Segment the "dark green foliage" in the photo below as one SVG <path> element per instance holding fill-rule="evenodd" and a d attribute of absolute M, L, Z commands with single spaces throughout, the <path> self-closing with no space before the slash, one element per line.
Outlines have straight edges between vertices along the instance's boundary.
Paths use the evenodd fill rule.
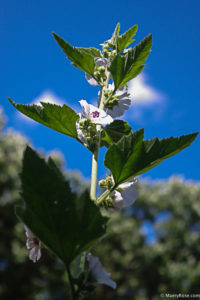
<path fill-rule="evenodd" d="M 135 35 L 137 31 L 137 25 L 134 25 L 123 34 L 117 37 L 117 52 L 120 52 L 129 46 L 133 41 L 134 40 L 132 40 Z"/>
<path fill-rule="evenodd" d="M 138 75 L 143 69 L 144 67 L 144 63 L 146 60 L 150 52 L 152 43 L 152 36 L 151 34 L 146 37 L 137 45 L 133 48 L 128 50 L 125 55 L 121 56 L 119 52 L 112 61 L 109 69 L 112 75 L 113 80 L 115 85 L 115 90 L 116 90 Z"/>
<path fill-rule="evenodd" d="M 54 130 L 69 136 L 72 137 L 77 138 L 76 126 L 76 122 L 79 118 L 78 114 L 72 109 L 68 106 L 64 104 L 65 105 L 61 106 L 53 104 L 41 102 L 42 106 L 43 107 L 36 105 L 28 105 L 18 104 L 13 101 L 9 99 L 10 103 L 18 110 L 25 115 L 34 120 Z"/>
<path fill-rule="evenodd" d="M 131 179 L 135 176 L 146 172 L 153 168 L 167 158 L 174 155 L 178 153 L 190 145 L 194 141 L 198 134 L 199 133 L 195 133 L 181 136 L 177 138 L 172 137 L 159 140 L 158 138 L 143 141 L 144 130 L 142 129 L 123 137 L 118 143 L 114 143 L 108 150 L 105 157 L 105 165 L 111 172 L 115 180 L 116 185 Z"/>
<path fill-rule="evenodd" d="M 59 45 L 70 60 L 72 61 L 73 65 L 94 77 L 94 69 L 95 67 L 94 56 L 99 53 L 98 49 L 92 48 L 94 47 L 88 48 L 80 48 L 71 46 L 70 44 L 65 41 L 60 37 L 57 34 L 53 33 L 53 35 Z"/>
<path fill-rule="evenodd" d="M 24 154 L 22 173 L 21 177 L 22 181 L 22 196 L 24 200 L 24 207 L 17 207 L 16 213 L 38 238 L 56 255 L 67 265 L 77 256 L 83 251 L 87 249 L 95 243 L 98 239 L 104 235 L 107 218 L 101 216 L 99 208 L 95 206 L 90 199 L 87 190 L 79 197 L 75 194 L 71 192 L 69 185 L 59 171 L 56 166 L 50 159 L 47 163 L 28 146 Z"/>
<path fill-rule="evenodd" d="M 132 130 L 130 126 L 129 126 L 127 122 L 120 120 L 114 120 L 111 124 L 106 126 L 102 134 L 102 145 L 108 147 L 114 143 L 118 142 L 124 135 L 128 135 Z"/>
<path fill-rule="evenodd" d="M 200 293 L 199 285 L 200 279 L 200 249 L 199 245 L 200 233 L 199 227 L 200 205 L 200 188 L 199 183 L 185 181 L 173 178 L 169 181 L 161 181 L 152 186 L 143 182 L 139 185 L 139 197 L 129 212 L 130 217 L 112 213 L 112 223 L 110 223 L 110 235 L 97 246 L 94 254 L 98 255 L 105 269 L 112 274 L 112 278 L 117 281 L 118 287 L 116 292 L 102 285 L 90 298 L 110 300 L 120 299 L 135 300 L 160 300 L 160 293 Z M 1 236 L 0 259 L 0 299 L 11 300 L 52 300 L 69 299 L 69 287 L 66 283 L 67 278 L 64 267 L 48 250 L 42 249 L 42 257 L 39 262 L 35 264 L 28 259 L 28 252 L 25 246 L 25 236 L 22 222 L 15 217 L 13 207 L 19 200 L 18 194 L 20 183 L 18 176 L 21 165 L 21 160 L 23 149 L 27 141 L 15 132 L 4 134 L 0 130 L 0 145 L 1 149 L 0 164 L 0 228 Z M 156 238 L 153 243 L 148 243 L 149 235 L 144 233 L 143 224 L 148 221 L 155 231 Z M 68 173 L 68 178 L 72 177 L 72 173 Z M 76 178 L 76 188 L 79 184 Z"/>

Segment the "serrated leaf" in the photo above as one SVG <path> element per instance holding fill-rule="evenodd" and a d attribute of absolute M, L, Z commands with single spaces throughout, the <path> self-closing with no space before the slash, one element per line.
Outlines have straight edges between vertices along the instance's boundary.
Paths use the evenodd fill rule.
<path fill-rule="evenodd" d="M 137 31 L 137 25 L 135 25 L 132 27 L 123 34 L 119 36 L 118 35 L 117 42 L 117 51 L 120 52 L 130 45 L 133 41 L 134 40 L 132 40 L 135 35 Z"/>
<path fill-rule="evenodd" d="M 141 129 L 122 138 L 118 142 L 112 145 L 108 150 L 105 157 L 105 165 L 111 172 L 114 178 L 115 183 L 118 184 L 126 180 L 127 177 L 131 171 L 130 168 L 136 164 L 139 156 L 141 155 L 142 142 L 144 134 L 144 129 Z"/>
<path fill-rule="evenodd" d="M 96 57 L 101 57 L 102 55 L 101 56 L 101 51 L 99 49 L 92 47 L 89 48 L 79 47 L 80 48 L 76 47 L 76 49 L 80 49 L 79 50 L 87 53 L 91 55 L 95 58 Z"/>
<path fill-rule="evenodd" d="M 74 47 L 72 46 L 63 39 L 56 34 L 54 32 L 53 35 L 58 44 L 62 49 L 69 59 L 72 61 L 73 65 L 85 72 L 89 74 L 94 77 L 94 67 L 95 69 L 94 55 L 92 54 L 91 56 L 91 53 L 95 53 L 94 52 L 94 47 L 92 51 L 90 47 L 89 49 L 91 50 L 85 50 L 88 48 L 82 48 Z"/>
<path fill-rule="evenodd" d="M 77 138 L 76 126 L 76 122 L 79 118 L 78 114 L 72 109 L 68 106 L 64 104 L 63 106 L 55 105 L 56 104 L 45 103 L 41 102 L 42 106 L 36 105 L 28 105 L 18 104 L 8 98 L 11 104 L 18 110 L 25 115 L 34 120 L 54 130 L 69 136 L 72 137 Z"/>
<path fill-rule="evenodd" d="M 84 251 L 88 250 L 95 242 L 105 234 L 107 218 L 102 216 L 98 207 L 89 199 L 89 195 L 87 191 L 79 197 L 75 194 L 71 192 L 69 184 L 55 169 L 55 164 L 52 168 L 52 163 L 46 162 L 41 158 L 28 146 L 23 157 L 23 167 L 21 176 L 22 182 L 22 197 L 24 201 L 24 207 L 16 207 L 16 213 L 30 229 L 41 241 L 46 246 L 67 265 L 76 257 Z"/>
<path fill-rule="evenodd" d="M 144 67 L 143 63 L 145 62 L 150 52 L 152 43 L 152 36 L 151 34 L 146 37 L 137 45 L 132 49 L 128 50 L 126 54 L 122 56 L 119 54 L 116 55 L 112 61 L 109 69 L 112 75 L 113 80 L 115 85 L 115 90 L 116 90 L 138 75 L 143 69 Z"/>
<path fill-rule="evenodd" d="M 190 135 L 184 135 L 177 138 L 172 137 L 160 140 L 157 138 L 150 140 L 142 141 L 143 134 L 143 130 L 139 130 L 139 131 L 124 137 L 117 143 L 112 145 L 108 150 L 105 157 L 105 165 L 111 172 L 115 180 L 116 185 L 118 185 L 129 180 L 135 176 L 142 174 L 148 171 L 160 163 L 164 160 L 178 153 L 190 145 L 195 139 L 198 133 L 188 134 Z"/>
<path fill-rule="evenodd" d="M 120 23 L 119 22 L 116 26 L 111 39 L 112 43 L 116 46 L 117 49 L 117 42 L 119 34 L 120 27 Z"/>
<path fill-rule="evenodd" d="M 128 135 L 132 130 L 130 126 L 129 126 L 127 122 L 120 120 L 115 120 L 115 121 L 105 127 L 102 136 L 101 145 L 104 146 L 108 147 L 114 143 L 118 142 L 124 135 Z"/>

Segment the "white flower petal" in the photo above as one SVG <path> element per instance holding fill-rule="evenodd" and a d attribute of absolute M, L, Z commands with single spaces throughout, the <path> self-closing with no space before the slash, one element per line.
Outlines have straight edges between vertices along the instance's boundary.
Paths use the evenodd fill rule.
<path fill-rule="evenodd" d="M 103 66 L 107 66 L 108 62 L 109 61 L 105 58 L 97 57 L 94 59 L 96 65 L 99 67 Z"/>
<path fill-rule="evenodd" d="M 89 84 L 93 86 L 97 86 L 98 84 L 98 83 L 92 76 L 87 73 L 85 73 L 85 77 Z"/>
<path fill-rule="evenodd" d="M 114 207 L 114 210 L 121 210 L 121 209 L 123 206 L 123 198 L 120 192 L 119 192 L 115 190 L 115 192 L 114 190 L 111 194 L 112 197 L 113 195 L 113 199 L 112 203 Z M 113 210 L 112 208 L 111 210 Z"/>
<path fill-rule="evenodd" d="M 83 111 L 85 117 L 91 121 L 92 123 L 97 124 L 103 125 L 107 125 L 113 122 L 113 120 L 111 116 L 107 115 L 105 111 L 98 108 L 90 104 L 88 104 L 86 100 L 84 100 L 79 101 L 79 102 L 82 107 Z"/>
<path fill-rule="evenodd" d="M 103 284 L 109 286 L 114 289 L 116 289 L 116 282 L 111 279 L 109 274 L 104 270 L 100 261 L 98 258 L 99 257 L 94 256 L 90 253 L 89 252 L 87 256 L 87 260 L 89 263 L 89 270 L 94 278 L 96 280 L 101 284 Z"/>
<path fill-rule="evenodd" d="M 128 92 L 128 87 L 127 89 L 124 85 L 117 90 L 115 94 L 119 97 L 118 100 L 119 98 L 118 104 L 114 106 L 113 107 L 112 109 L 108 109 L 107 112 L 109 115 L 113 117 L 113 118 L 122 116 L 126 110 L 128 110 L 131 104 L 131 97 L 129 93 Z M 108 89 L 113 90 L 114 90 L 114 84 L 110 85 L 109 83 Z"/>
<path fill-rule="evenodd" d="M 29 228 L 25 225 L 24 224 L 25 233 L 27 238 L 26 245 L 27 249 L 30 250 L 29 255 L 30 260 L 32 260 L 34 262 L 38 261 L 40 259 L 41 255 L 41 242 L 35 236 Z"/>
<path fill-rule="evenodd" d="M 127 182 L 123 183 L 119 185 L 118 190 L 113 191 L 110 196 L 114 198 L 113 199 L 112 203 L 114 207 L 114 210 L 118 210 L 117 211 L 123 208 L 131 206 L 135 201 L 138 197 L 138 192 L 135 188 L 135 184 L 137 183 L 137 179 L 133 179 Z M 112 179 L 114 183 L 114 180 L 112 176 L 111 176 Z"/>
<path fill-rule="evenodd" d="M 33 261 L 34 263 L 38 261 L 41 257 L 41 249 L 39 245 L 34 247 L 30 250 L 29 255 L 29 259 Z"/>
<path fill-rule="evenodd" d="M 79 140 L 84 143 L 88 143 L 87 142 L 82 129 L 80 129 L 79 123 L 81 123 L 79 122 L 87 119 L 83 118 L 81 114 L 79 112 L 79 120 L 76 121 L 76 129 Z"/>

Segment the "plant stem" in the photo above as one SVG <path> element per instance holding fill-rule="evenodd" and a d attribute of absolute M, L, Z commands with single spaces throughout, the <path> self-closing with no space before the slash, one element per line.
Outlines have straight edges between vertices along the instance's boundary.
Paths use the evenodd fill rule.
<path fill-rule="evenodd" d="M 96 125 L 97 135 L 97 141 L 96 148 L 92 156 L 92 164 L 91 179 L 90 196 L 91 200 L 96 201 L 96 196 L 97 178 L 98 160 L 100 144 L 101 140 L 101 125 Z M 102 89 L 101 97 L 100 102 L 99 109 L 104 109 L 104 96 L 105 98 L 104 92 L 106 88 L 107 90 L 109 79 L 110 81 L 110 73 L 108 73 L 105 85 Z"/>
<path fill-rule="evenodd" d="M 76 293 L 74 286 L 73 280 L 69 266 L 66 265 L 67 274 L 68 274 L 69 281 L 71 292 L 71 296 L 72 300 L 77 300 Z"/>
<path fill-rule="evenodd" d="M 116 186 L 112 187 L 112 189 L 104 191 L 96 201 L 96 202 L 98 205 L 102 203 L 112 192 L 116 187 L 114 187 Z"/>

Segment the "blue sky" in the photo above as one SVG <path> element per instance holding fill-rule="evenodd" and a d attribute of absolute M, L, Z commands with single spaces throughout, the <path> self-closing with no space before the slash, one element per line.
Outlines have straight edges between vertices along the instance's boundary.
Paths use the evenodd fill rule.
<path fill-rule="evenodd" d="M 87 83 L 82 72 L 71 65 L 54 40 L 51 33 L 53 31 L 75 46 L 92 46 L 96 47 L 111 36 L 117 22 L 121 22 L 121 33 L 136 23 L 139 27 L 136 37 L 137 43 L 149 33 L 153 33 L 153 46 L 143 74 L 129 85 L 134 95 L 133 105 L 125 117 L 129 122 L 134 130 L 145 126 L 145 138 L 176 136 L 193 132 L 199 131 L 199 112 L 200 106 L 199 95 L 200 79 L 199 75 L 200 63 L 199 55 L 200 51 L 200 20 L 199 16 L 200 4 L 199 0 L 173 0 L 163 1 L 157 0 L 117 1 L 80 1 L 24 0 L 18 1 L 8 0 L 1 3 L 0 14 L 0 32 L 1 36 L 0 59 L 0 104 L 3 108 L 8 118 L 7 127 L 11 127 L 30 138 L 34 146 L 38 149 L 49 151 L 56 148 L 61 150 L 65 155 L 68 169 L 80 169 L 86 178 L 90 176 L 91 160 L 91 154 L 77 142 L 72 139 L 21 117 L 8 102 L 6 96 L 10 97 L 16 102 L 28 104 L 42 97 L 51 97 L 74 107 L 78 109 L 78 100 L 87 99 L 89 103 L 94 103 L 98 90 Z M 154 178 L 166 178 L 174 174 L 183 174 L 187 179 L 200 180 L 199 171 L 200 160 L 199 156 L 200 138 L 192 146 L 181 153 L 169 159 L 145 175 Z M 100 165 L 99 176 L 103 176 L 105 169 Z M 101 163 L 105 152 L 103 149 L 100 156 Z"/>

